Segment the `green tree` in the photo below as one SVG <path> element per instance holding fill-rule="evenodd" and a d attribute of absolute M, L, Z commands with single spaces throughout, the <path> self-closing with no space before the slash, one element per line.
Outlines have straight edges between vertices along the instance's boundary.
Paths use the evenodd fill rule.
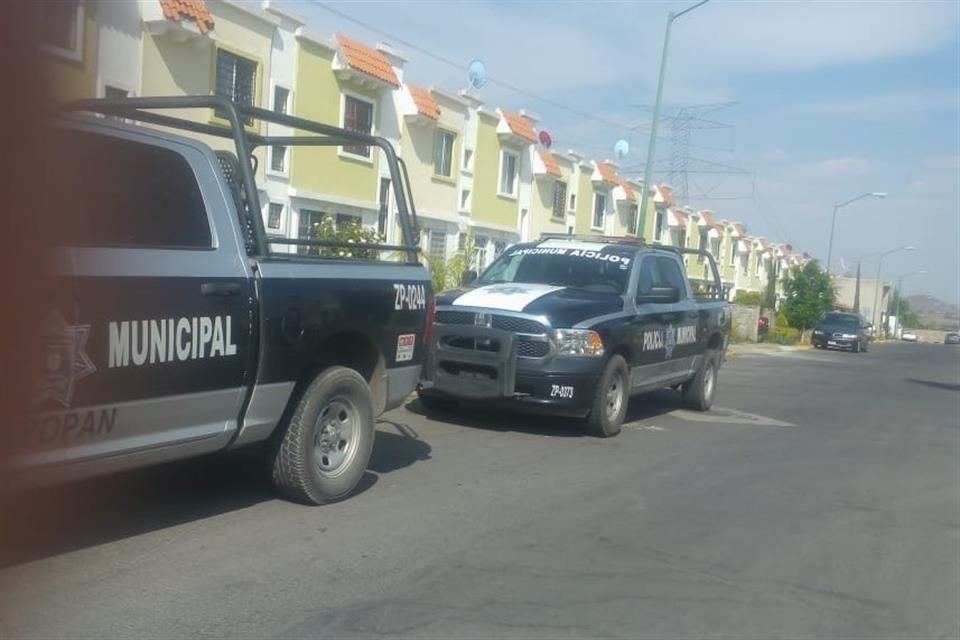
<path fill-rule="evenodd" d="M 805 332 L 815 326 L 827 312 L 833 309 L 836 301 L 836 292 L 830 274 L 820 267 L 817 261 L 812 260 L 802 267 L 795 267 L 791 270 L 785 283 L 785 296 L 783 311 L 790 326 Z"/>
<path fill-rule="evenodd" d="M 898 326 L 906 328 L 919 329 L 925 328 L 920 318 L 912 309 L 908 299 L 901 297 L 901 292 L 895 288 L 888 301 L 887 312 L 888 316 L 895 316 L 898 312 L 898 300 L 899 302 L 899 311 Z"/>
<path fill-rule="evenodd" d="M 762 309 L 772 310 L 776 308 L 776 270 L 771 266 L 767 274 L 767 284 L 761 304 Z"/>
<path fill-rule="evenodd" d="M 476 255 L 476 249 L 473 234 L 467 234 L 464 238 L 463 245 L 454 256 L 446 260 L 433 259 L 427 256 L 426 261 L 432 277 L 434 291 L 438 292 L 461 286 L 463 273 L 472 268 Z"/>

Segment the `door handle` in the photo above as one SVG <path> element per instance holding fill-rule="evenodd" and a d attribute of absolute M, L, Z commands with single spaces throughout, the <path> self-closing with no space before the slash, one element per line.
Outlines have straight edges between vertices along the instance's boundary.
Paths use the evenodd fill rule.
<path fill-rule="evenodd" d="M 241 291 L 241 284 L 236 282 L 209 282 L 201 284 L 201 294 L 205 296 L 220 296 L 222 297 L 236 295 Z"/>

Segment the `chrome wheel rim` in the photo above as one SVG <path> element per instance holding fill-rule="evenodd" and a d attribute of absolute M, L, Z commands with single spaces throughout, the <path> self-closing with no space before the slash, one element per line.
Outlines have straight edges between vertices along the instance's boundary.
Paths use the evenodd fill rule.
<path fill-rule="evenodd" d="M 708 402 L 712 400 L 715 384 L 715 370 L 712 366 L 708 366 L 705 372 L 704 379 L 704 397 Z"/>
<path fill-rule="evenodd" d="M 315 464 L 320 474 L 329 477 L 338 475 L 347 467 L 357 448 L 357 439 L 356 435 L 359 431 L 359 413 L 354 405 L 345 398 L 336 398 L 331 400 L 321 409 L 315 422 L 313 456 Z"/>
<path fill-rule="evenodd" d="M 623 377 L 618 373 L 612 377 L 605 394 L 605 405 L 607 418 L 613 420 L 618 416 L 623 404 Z"/>

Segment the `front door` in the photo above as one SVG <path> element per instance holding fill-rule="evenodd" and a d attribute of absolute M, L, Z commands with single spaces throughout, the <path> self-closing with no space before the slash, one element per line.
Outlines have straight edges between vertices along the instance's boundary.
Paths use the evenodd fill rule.
<path fill-rule="evenodd" d="M 223 185 L 207 155 L 198 147 L 131 132 L 98 133 L 56 128 L 44 167 L 51 188 L 41 210 L 54 245 L 56 294 L 44 319 L 35 412 L 29 424 L 34 462 L 77 462 L 130 453 L 143 454 L 167 445 L 202 442 L 225 443 L 237 425 L 250 360 L 252 283 L 245 260 L 238 260 L 243 245 L 225 201 L 208 199 Z"/>

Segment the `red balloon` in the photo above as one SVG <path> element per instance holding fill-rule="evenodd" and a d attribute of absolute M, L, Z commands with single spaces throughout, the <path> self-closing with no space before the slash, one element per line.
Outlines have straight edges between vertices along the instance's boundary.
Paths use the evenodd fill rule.
<path fill-rule="evenodd" d="M 539 141 L 541 145 L 548 149 L 552 146 L 552 139 L 549 133 L 545 130 L 541 130 L 538 135 Z"/>

